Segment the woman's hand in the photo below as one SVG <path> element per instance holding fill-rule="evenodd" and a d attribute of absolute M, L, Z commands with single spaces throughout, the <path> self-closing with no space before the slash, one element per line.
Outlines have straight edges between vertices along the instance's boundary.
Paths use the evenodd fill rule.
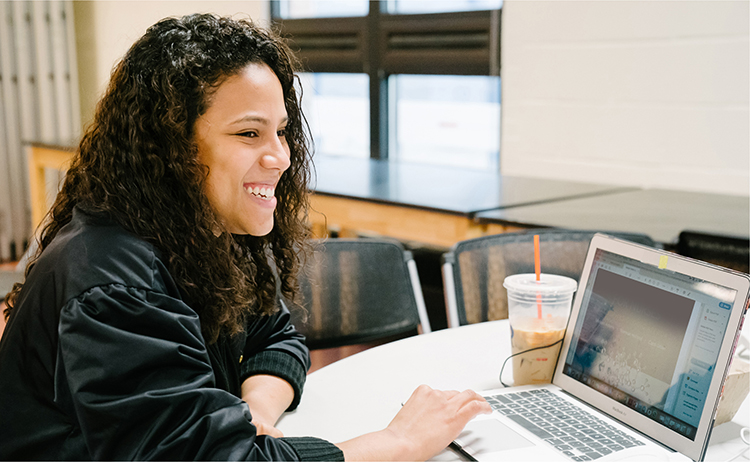
<path fill-rule="evenodd" d="M 346 460 L 427 460 L 448 446 L 461 432 L 467 423 L 478 414 L 491 412 L 491 408 L 485 399 L 469 389 L 463 392 L 434 390 L 425 385 L 418 387 L 386 429 L 358 437 L 338 445 L 344 452 Z"/>
<path fill-rule="evenodd" d="M 484 398 L 471 390 L 466 390 L 462 392 L 434 390 L 425 385 L 419 386 L 385 430 L 393 433 L 395 437 L 404 439 L 410 453 L 404 459 L 409 460 L 426 460 L 445 448 L 459 435 L 467 423 L 478 414 L 491 412 L 491 408 Z"/>

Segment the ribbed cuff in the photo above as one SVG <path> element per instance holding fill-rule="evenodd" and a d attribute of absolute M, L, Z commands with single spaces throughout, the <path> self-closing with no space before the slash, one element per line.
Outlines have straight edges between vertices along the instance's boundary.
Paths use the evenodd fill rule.
<path fill-rule="evenodd" d="M 243 360 L 241 367 L 241 383 L 251 376 L 261 374 L 266 374 L 279 377 L 287 381 L 293 387 L 295 396 L 287 411 L 292 411 L 298 406 L 301 396 L 306 378 L 306 371 L 296 358 L 289 354 L 280 351 L 270 350 L 265 350 L 249 358 Z"/>
<path fill-rule="evenodd" d="M 344 461 L 344 454 L 338 447 L 331 443 L 321 439 L 310 437 L 285 437 L 280 439 L 289 444 L 297 454 L 301 461 Z"/>

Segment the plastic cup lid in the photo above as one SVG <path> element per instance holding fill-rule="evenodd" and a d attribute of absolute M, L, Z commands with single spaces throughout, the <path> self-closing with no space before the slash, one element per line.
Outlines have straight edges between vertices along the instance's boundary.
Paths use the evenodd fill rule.
<path fill-rule="evenodd" d="M 536 275 L 532 273 L 513 275 L 506 277 L 503 284 L 505 288 L 511 291 L 539 293 L 543 295 L 565 295 L 573 293 L 577 290 L 578 285 L 575 280 L 568 277 L 557 275 L 541 273 L 540 277 L 540 281 L 536 281 Z"/>

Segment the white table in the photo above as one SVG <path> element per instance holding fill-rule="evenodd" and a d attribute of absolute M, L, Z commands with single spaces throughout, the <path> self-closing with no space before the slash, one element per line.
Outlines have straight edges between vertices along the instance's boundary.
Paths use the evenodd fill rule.
<path fill-rule="evenodd" d="M 385 427 L 400 409 L 401 405 L 421 383 L 439 389 L 466 389 L 483 390 L 503 387 L 497 378 L 503 362 L 510 354 L 509 325 L 507 319 L 437 331 L 429 334 L 412 337 L 364 351 L 331 364 L 311 374 L 308 378 L 301 403 L 296 411 L 283 416 L 277 427 L 287 436 L 317 436 L 336 443 Z M 733 421 L 715 428 L 706 461 L 723 461 L 739 453 L 744 445 L 739 438 L 740 427 L 750 425 L 750 399 L 746 399 Z M 512 366 L 509 360 L 503 376 L 505 383 L 512 381 Z M 458 460 L 459 456 L 451 451 L 445 451 L 437 458 Z M 748 460 L 741 457 L 735 460 Z"/>

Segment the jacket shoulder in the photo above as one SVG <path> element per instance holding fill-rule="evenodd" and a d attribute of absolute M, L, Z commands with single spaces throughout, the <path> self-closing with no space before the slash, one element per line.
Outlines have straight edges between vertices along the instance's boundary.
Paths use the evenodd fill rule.
<path fill-rule="evenodd" d="M 90 216 L 76 209 L 72 220 L 58 234 L 36 262 L 25 282 L 33 284 L 42 282 L 46 285 L 53 284 L 59 302 L 64 302 L 93 287 L 115 284 L 142 289 L 171 292 L 176 289 L 158 250 L 154 246 L 143 239 L 127 231 L 115 223 Z"/>

